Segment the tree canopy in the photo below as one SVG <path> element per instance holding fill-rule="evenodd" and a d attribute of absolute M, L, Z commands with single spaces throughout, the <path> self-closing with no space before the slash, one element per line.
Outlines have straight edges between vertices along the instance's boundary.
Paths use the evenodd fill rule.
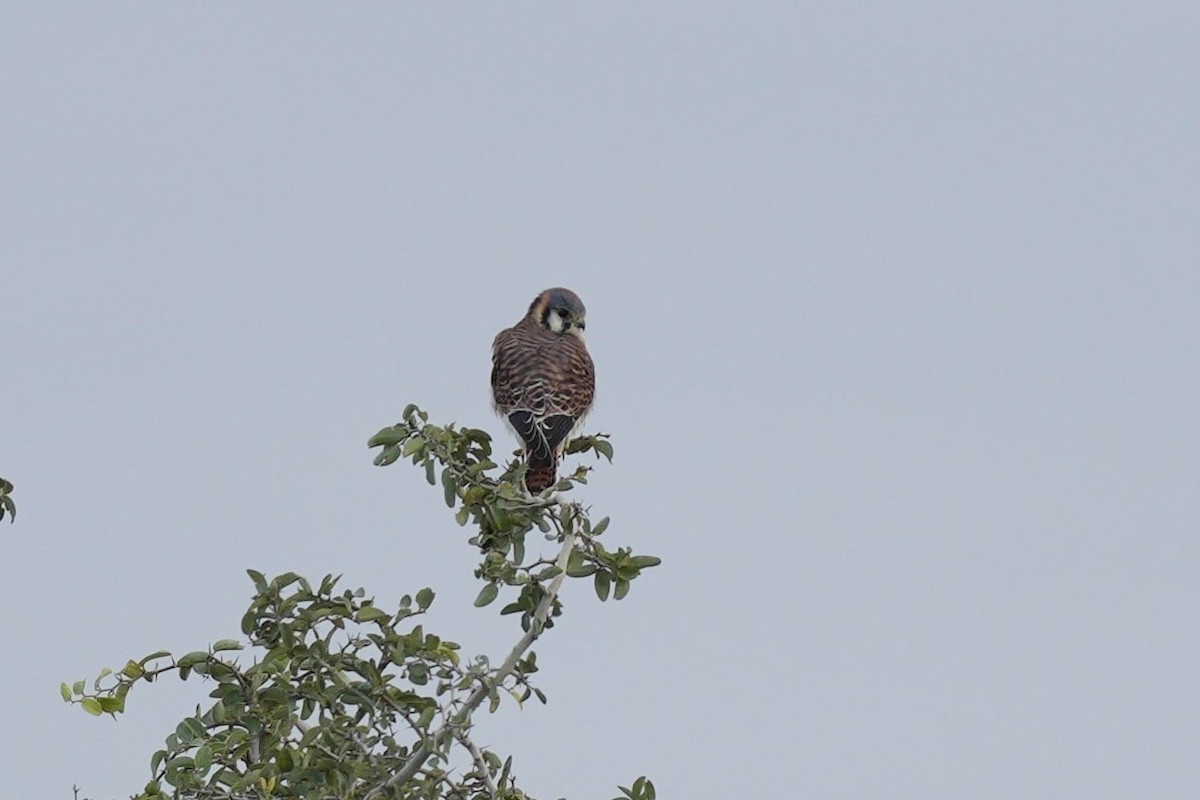
<path fill-rule="evenodd" d="M 426 412 L 410 404 L 398 422 L 369 439 L 380 467 L 407 458 L 436 486 L 482 556 L 474 575 L 483 583 L 473 605 L 487 608 L 503 597 L 499 613 L 517 619 L 521 636 L 505 657 L 465 656 L 460 645 L 425 629 L 422 619 L 437 595 L 428 587 L 404 595 L 396 608 L 382 608 L 361 588 L 342 588 L 340 575 L 311 580 L 291 572 L 271 577 L 248 569 L 255 591 L 239 626 L 243 639 L 221 639 L 184 655 L 158 651 L 101 672 L 94 681 L 61 685 L 62 698 L 94 715 L 125 713 L 132 688 L 172 673 L 185 680 L 199 677 L 212 683 L 208 705 L 180 722 L 150 759 L 151 779 L 133 798 L 231 799 L 318 798 L 333 800 L 513 800 L 530 797 L 519 788 L 512 758 L 477 744 L 472 737 L 475 712 L 484 705 L 493 713 L 508 698 L 518 704 L 547 698 L 534 682 L 539 666 L 532 644 L 564 613 L 559 593 L 565 579 L 589 579 L 600 601 L 624 598 L 641 571 L 660 563 L 658 558 L 600 544 L 609 518 L 592 521 L 588 509 L 562 497 L 587 479 L 591 467 L 582 465 L 547 492 L 531 497 L 523 488 L 523 466 L 514 461 L 502 468 L 492 461 L 491 438 L 482 430 L 430 424 Z M 612 459 L 611 444 L 603 434 L 574 439 L 567 451 Z M 619 789 L 624 800 L 655 800 L 654 784 L 642 776 Z M 557 543 L 557 554 L 531 556 L 530 535 Z"/>

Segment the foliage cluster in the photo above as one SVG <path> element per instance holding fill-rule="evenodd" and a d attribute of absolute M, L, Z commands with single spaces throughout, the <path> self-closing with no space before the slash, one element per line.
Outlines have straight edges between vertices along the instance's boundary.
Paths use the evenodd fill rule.
<path fill-rule="evenodd" d="M 2 520 L 7 512 L 11 522 L 15 522 L 16 511 L 16 507 L 11 495 L 14 488 L 12 483 L 5 479 L 0 478 L 0 520 Z"/>
<path fill-rule="evenodd" d="M 382 466 L 407 457 L 437 486 L 461 526 L 470 526 L 482 558 L 474 574 L 484 583 L 474 603 L 483 608 L 505 594 L 501 615 L 519 615 L 522 636 L 499 665 L 484 655 L 465 658 L 459 645 L 426 630 L 422 618 L 436 598 L 433 589 L 423 588 L 401 598 L 398 608 L 382 608 L 361 589 L 340 589 L 340 576 L 327 575 L 317 583 L 291 572 L 271 578 L 249 569 L 255 592 L 240 625 L 246 640 L 224 639 L 178 657 L 162 650 L 128 662 L 119 670 L 104 669 L 90 685 L 84 681 L 61 685 L 62 698 L 92 714 L 122 714 L 133 686 L 173 673 L 185 680 L 198 676 L 213 683 L 208 705 L 182 720 L 151 759 L 151 779 L 134 800 L 161 798 L 263 800 L 267 798 L 516 800 L 529 797 L 518 787 L 512 761 L 472 741 L 473 715 L 483 704 L 493 713 L 508 695 L 518 706 L 533 697 L 547 701 L 532 679 L 540 666 L 530 646 L 563 612 L 559 591 L 565 577 L 589 579 L 600 600 L 624 598 L 643 569 L 659 564 L 658 558 L 600 545 L 609 519 L 592 522 L 586 509 L 559 496 L 585 481 L 590 468 L 582 466 L 544 494 L 532 498 L 523 489 L 523 467 L 514 461 L 502 470 L 491 460 L 491 438 L 481 430 L 429 424 L 427 413 L 409 405 L 400 423 L 381 430 L 368 444 L 381 449 L 374 462 Z M 556 557 L 527 556 L 526 539 L 536 529 L 559 547 Z M 612 460 L 612 447 L 602 435 L 574 440 L 571 452 L 593 452 Z M 655 800 L 654 785 L 643 777 L 620 789 L 624 800 Z"/>

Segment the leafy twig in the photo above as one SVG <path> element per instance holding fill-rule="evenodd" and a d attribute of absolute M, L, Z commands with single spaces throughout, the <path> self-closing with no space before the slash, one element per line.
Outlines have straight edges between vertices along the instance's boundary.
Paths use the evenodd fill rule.
<path fill-rule="evenodd" d="M 553 579 L 534 615 L 532 624 L 510 653 L 501 667 L 492 675 L 490 680 L 482 682 L 464 703 L 455 723 L 444 725 L 415 750 L 403 768 L 384 783 L 377 786 L 365 795 L 364 800 L 373 800 L 384 792 L 388 787 L 401 784 L 413 777 L 421 768 L 432 753 L 440 749 L 451 734 L 453 725 L 463 726 L 469 725 L 471 715 L 495 687 L 499 686 L 513 671 L 523 655 L 544 630 L 546 621 L 566 574 L 566 566 L 575 543 L 576 533 L 573 527 L 565 533 L 563 543 L 556 564 L 560 571 Z"/>

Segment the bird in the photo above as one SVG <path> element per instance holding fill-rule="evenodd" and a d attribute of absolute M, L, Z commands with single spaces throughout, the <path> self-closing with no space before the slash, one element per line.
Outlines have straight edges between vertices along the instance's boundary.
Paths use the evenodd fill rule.
<path fill-rule="evenodd" d="M 499 333 L 493 341 L 491 381 L 494 407 L 519 438 L 526 466 L 525 485 L 530 493 L 537 494 L 556 483 L 558 463 L 569 437 L 581 424 L 592 405 L 595 391 L 594 365 L 585 344 L 586 310 L 579 296 L 569 289 L 556 286 L 537 295 L 520 321 Z"/>

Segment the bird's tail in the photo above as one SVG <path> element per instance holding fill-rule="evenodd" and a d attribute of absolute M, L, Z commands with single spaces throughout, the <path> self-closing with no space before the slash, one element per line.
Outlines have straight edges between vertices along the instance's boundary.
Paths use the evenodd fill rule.
<path fill-rule="evenodd" d="M 525 482 L 526 486 L 531 494 L 536 494 L 553 485 L 557 480 L 557 453 L 543 449 L 529 450 Z"/>
<path fill-rule="evenodd" d="M 538 419 L 530 410 L 517 410 L 508 415 L 509 422 L 523 442 L 527 467 L 525 483 L 530 493 L 536 494 L 555 484 L 557 480 L 557 469 L 560 452 L 567 436 L 575 423 L 575 418 L 568 415 L 554 415 Z"/>

